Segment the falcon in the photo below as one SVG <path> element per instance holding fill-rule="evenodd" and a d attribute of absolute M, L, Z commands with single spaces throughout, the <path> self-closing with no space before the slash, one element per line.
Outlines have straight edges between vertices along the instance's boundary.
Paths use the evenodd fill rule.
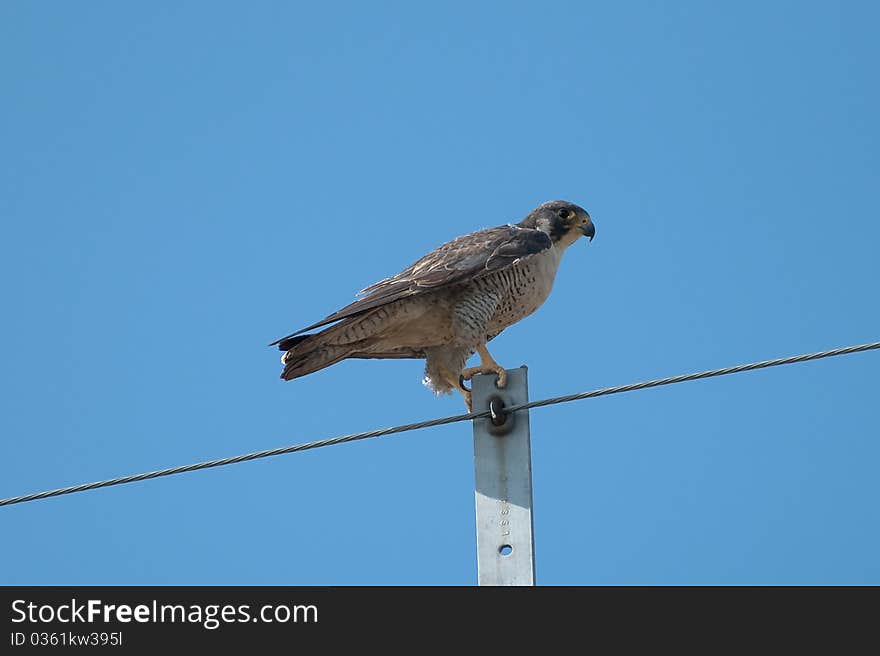
<path fill-rule="evenodd" d="M 477 374 L 496 374 L 498 388 L 506 385 L 506 370 L 490 356 L 486 344 L 511 325 L 536 311 L 549 296 L 563 252 L 583 235 L 592 240 L 596 231 L 588 212 L 572 203 L 558 200 L 541 204 L 520 222 L 476 231 L 441 245 L 398 274 L 375 283 L 358 293 L 359 299 L 317 322 L 270 344 L 284 351 L 282 379 L 290 381 L 348 359 L 425 359 L 425 384 L 438 395 L 457 390 L 463 395 L 468 411 L 472 411 L 471 393 L 464 383 Z M 478 366 L 466 368 L 466 362 L 475 352 L 482 359 Z M 321 327 L 322 331 L 303 334 Z"/>

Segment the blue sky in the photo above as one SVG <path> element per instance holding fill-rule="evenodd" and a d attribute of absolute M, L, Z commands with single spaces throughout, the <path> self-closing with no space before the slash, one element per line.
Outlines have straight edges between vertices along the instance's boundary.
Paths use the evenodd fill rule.
<path fill-rule="evenodd" d="M 265 344 L 350 302 L 355 291 L 404 267 L 437 244 L 470 230 L 518 220 L 540 202 L 559 197 L 582 204 L 595 218 L 597 238 L 569 249 L 547 305 L 493 342 L 494 357 L 510 368 L 528 363 L 532 399 L 880 339 L 878 188 L 880 142 L 876 3 L 744 2 L 506 3 L 7 3 L 0 5 L 1 142 L 0 185 L 3 375 L 0 379 L 0 497 L 459 413 L 460 398 L 435 397 L 422 386 L 419 361 L 351 361 L 289 384 L 279 381 L 278 353 Z M 546 584 L 880 583 L 877 378 L 880 356 L 876 352 L 546 408 L 531 413 L 538 582 Z M 476 580 L 471 429 L 466 423 L 0 509 L 0 584 L 473 584 Z"/>

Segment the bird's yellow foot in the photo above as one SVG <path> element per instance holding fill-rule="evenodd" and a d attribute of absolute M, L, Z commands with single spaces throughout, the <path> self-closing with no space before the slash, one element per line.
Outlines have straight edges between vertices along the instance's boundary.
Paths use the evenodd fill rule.
<path fill-rule="evenodd" d="M 505 369 L 495 361 L 484 346 L 476 349 L 481 358 L 480 366 L 467 368 L 461 372 L 460 381 L 471 380 L 475 374 L 497 374 L 498 378 L 496 385 L 499 388 L 505 388 L 507 376 Z"/>
<path fill-rule="evenodd" d="M 471 390 L 466 387 L 463 382 L 462 378 L 460 377 L 456 386 L 456 389 L 462 394 L 468 413 L 472 413 L 472 394 Z"/>
<path fill-rule="evenodd" d="M 499 365 L 491 366 L 482 365 L 480 366 L 468 368 L 463 370 L 461 376 L 462 380 L 468 381 L 478 374 L 497 374 L 498 378 L 496 383 L 497 387 L 502 388 L 506 387 L 506 381 L 507 375 L 505 369 Z"/>
<path fill-rule="evenodd" d="M 472 391 L 465 386 L 460 376 L 458 379 L 449 371 L 444 369 L 440 371 L 448 383 L 462 394 L 468 413 L 472 413 Z"/>

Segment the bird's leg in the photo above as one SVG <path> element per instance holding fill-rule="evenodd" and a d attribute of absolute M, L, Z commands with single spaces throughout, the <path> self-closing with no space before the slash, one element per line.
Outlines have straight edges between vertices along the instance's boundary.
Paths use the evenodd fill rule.
<path fill-rule="evenodd" d="M 485 344 L 476 347 L 477 352 L 481 358 L 481 362 L 479 366 L 464 369 L 461 374 L 461 380 L 470 380 L 475 374 L 489 374 L 493 373 L 497 374 L 498 378 L 496 385 L 500 388 L 505 388 L 507 375 L 505 369 L 495 361 L 486 348 Z"/>
<path fill-rule="evenodd" d="M 444 368 L 440 371 L 448 383 L 462 394 L 468 413 L 472 413 L 472 395 L 471 390 L 464 386 L 461 378 L 457 377 L 448 370 Z"/>
<path fill-rule="evenodd" d="M 457 385 L 456 388 L 462 393 L 468 414 L 469 413 L 473 412 L 472 405 L 472 395 L 471 391 L 466 388 L 462 386 Z"/>

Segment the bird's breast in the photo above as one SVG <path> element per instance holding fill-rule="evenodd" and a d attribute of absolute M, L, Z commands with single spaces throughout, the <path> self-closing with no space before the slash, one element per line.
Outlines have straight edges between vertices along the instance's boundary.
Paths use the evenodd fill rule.
<path fill-rule="evenodd" d="M 535 255 L 521 260 L 515 264 L 497 273 L 500 278 L 498 282 L 505 288 L 505 293 L 490 323 L 490 327 L 493 331 L 503 329 L 536 311 L 543 303 L 550 293 L 561 258 L 562 252 L 554 247 L 552 247 Z"/>

